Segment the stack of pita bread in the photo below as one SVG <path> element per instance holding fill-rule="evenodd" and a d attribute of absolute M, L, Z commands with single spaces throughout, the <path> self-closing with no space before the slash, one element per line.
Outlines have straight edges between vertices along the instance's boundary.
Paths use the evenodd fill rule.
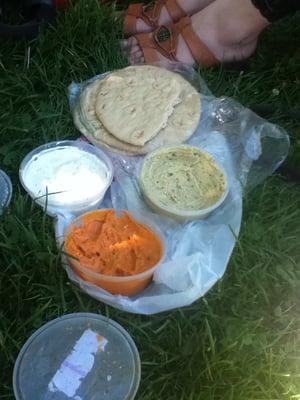
<path fill-rule="evenodd" d="M 80 94 L 78 105 L 73 113 L 75 125 L 88 140 L 97 146 L 109 148 L 113 151 L 124 152 L 130 155 L 145 154 L 160 147 L 167 145 L 181 144 L 190 138 L 198 126 L 201 110 L 200 95 L 194 87 L 180 75 L 165 69 L 153 66 L 143 65 L 129 67 L 111 73 L 104 78 L 96 79 L 85 87 Z"/>

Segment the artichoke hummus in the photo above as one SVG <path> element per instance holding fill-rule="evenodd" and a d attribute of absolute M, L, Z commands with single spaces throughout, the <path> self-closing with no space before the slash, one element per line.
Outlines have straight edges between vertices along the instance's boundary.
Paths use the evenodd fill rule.
<path fill-rule="evenodd" d="M 215 162 L 213 157 L 195 147 L 182 145 L 162 149 L 151 154 L 145 160 L 141 172 L 140 181 L 142 190 L 147 200 L 154 205 L 167 209 L 182 211 L 193 211 L 206 209 L 212 206 L 220 200 L 226 191 L 227 183 L 225 175 Z"/>

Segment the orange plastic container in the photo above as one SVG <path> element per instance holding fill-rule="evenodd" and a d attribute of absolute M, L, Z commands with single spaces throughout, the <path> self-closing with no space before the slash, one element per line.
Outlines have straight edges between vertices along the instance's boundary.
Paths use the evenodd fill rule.
<path fill-rule="evenodd" d="M 142 225 L 154 234 L 159 239 L 161 246 L 161 255 L 158 263 L 144 272 L 138 274 L 126 276 L 111 276 L 95 272 L 86 266 L 81 264 L 79 260 L 74 258 L 67 254 L 67 250 L 65 246 L 68 263 L 75 273 L 84 280 L 93 284 L 113 294 L 129 296 L 134 295 L 144 290 L 152 281 L 154 272 L 163 260 L 165 253 L 165 240 L 161 233 L 151 222 L 147 221 L 143 218 L 135 218 L 138 223 Z M 106 209 L 102 210 L 98 210 L 89 212 L 75 219 L 70 226 L 66 228 L 64 235 L 65 239 L 78 227 L 84 222 L 84 223 L 92 221 L 96 215 L 98 220 L 102 218 L 104 219 L 107 214 L 112 209 Z"/>

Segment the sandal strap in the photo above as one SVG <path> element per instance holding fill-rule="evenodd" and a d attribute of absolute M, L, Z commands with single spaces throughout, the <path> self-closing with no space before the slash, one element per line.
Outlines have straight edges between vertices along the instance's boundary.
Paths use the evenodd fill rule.
<path fill-rule="evenodd" d="M 165 6 L 170 16 L 174 23 L 175 23 L 185 16 L 187 16 L 186 12 L 182 9 L 176 0 L 165 0 L 164 2 L 164 6 Z"/>
<path fill-rule="evenodd" d="M 126 35 L 131 35 L 135 33 L 136 31 L 136 27 L 137 19 L 138 17 L 139 19 L 142 14 L 143 3 L 136 3 L 134 4 L 130 4 L 126 12 L 125 18 L 124 19 L 123 28 Z"/>
<path fill-rule="evenodd" d="M 143 9 L 143 3 L 134 3 L 129 5 L 126 11 L 126 15 L 130 15 L 137 18 L 138 16 L 139 18 L 141 14 Z"/>
<path fill-rule="evenodd" d="M 141 14 L 141 18 L 149 25 L 154 29 L 157 28 L 161 11 L 165 4 L 165 0 L 156 0 L 158 1 L 153 1 L 147 4 L 143 5 Z"/>
<path fill-rule="evenodd" d="M 142 9 L 142 15 L 151 27 L 155 29 L 159 26 L 159 20 L 163 7 L 167 7 L 166 8 L 169 14 L 174 23 L 186 15 L 185 11 L 179 5 L 176 0 L 157 0 L 143 6 Z"/>
<path fill-rule="evenodd" d="M 189 17 L 185 17 L 171 27 L 163 26 L 158 27 L 152 34 L 146 33 L 134 35 L 136 38 L 143 53 L 146 63 L 151 63 L 158 60 L 157 52 L 161 53 L 163 56 L 172 61 L 178 61 L 176 57 L 179 35 L 182 35 L 194 58 L 200 65 L 206 67 L 214 65 L 219 62 L 213 54 L 197 35 L 193 29 L 191 24 L 191 20 Z"/>
<path fill-rule="evenodd" d="M 136 34 L 136 29 L 137 19 L 141 19 L 153 30 L 157 28 L 158 22 L 160 15 L 162 7 L 164 6 L 165 0 L 159 0 L 157 1 L 146 4 L 140 3 L 136 3 L 130 4 L 127 10 L 125 15 L 123 28 L 126 36 L 130 36 Z"/>
<path fill-rule="evenodd" d="M 136 31 L 136 24 L 137 20 L 134 16 L 127 14 L 124 19 L 123 25 L 123 29 L 126 37 L 129 36 L 133 35 Z"/>
<path fill-rule="evenodd" d="M 147 33 L 136 34 L 135 37 L 143 54 L 145 63 L 152 64 L 152 63 L 156 63 L 159 59 L 159 58 L 157 53 L 161 50 L 157 48 L 156 44 L 152 37 Z"/>
<path fill-rule="evenodd" d="M 174 27 L 177 32 L 181 34 L 193 56 L 195 60 L 199 65 L 207 67 L 214 65 L 218 63 L 218 61 L 214 55 L 210 50 L 203 42 L 195 32 L 192 26 L 190 17 L 183 17 Z"/>
<path fill-rule="evenodd" d="M 147 4 L 140 3 L 136 3 L 130 4 L 126 12 L 124 20 L 124 30 L 126 33 L 128 35 L 136 33 L 136 21 L 138 18 L 142 20 L 153 29 L 157 28 L 159 24 L 159 20 L 163 7 L 167 7 L 166 8 L 169 14 L 174 23 L 176 22 L 186 15 L 185 11 L 179 5 L 176 0 L 157 0 Z"/>
<path fill-rule="evenodd" d="M 152 35 L 148 33 L 145 33 L 134 35 L 137 40 L 144 57 L 145 63 L 151 64 L 159 61 L 158 52 L 166 58 L 172 61 L 176 61 L 176 50 L 177 46 L 176 37 L 174 38 L 168 27 L 161 26 L 154 31 Z M 167 32 L 168 38 L 171 33 L 170 39 L 162 41 L 163 35 L 165 35 L 165 32 Z"/>

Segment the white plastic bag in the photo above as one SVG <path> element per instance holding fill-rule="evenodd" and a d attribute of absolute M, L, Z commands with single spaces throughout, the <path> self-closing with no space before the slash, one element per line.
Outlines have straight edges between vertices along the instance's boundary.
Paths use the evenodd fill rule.
<path fill-rule="evenodd" d="M 156 270 L 153 282 L 145 291 L 133 297 L 115 296 L 92 284 L 86 282 L 76 275 L 64 260 L 63 264 L 71 281 L 79 285 L 82 290 L 97 299 L 119 309 L 134 313 L 152 314 L 188 305 L 203 296 L 223 275 L 233 250 L 240 229 L 242 217 L 242 193 L 247 188 L 251 188 L 271 174 L 284 160 L 289 150 L 289 138 L 285 131 L 274 125 L 267 122 L 229 98 L 216 98 L 211 96 L 205 85 L 194 71 L 177 64 L 172 64 L 172 69 L 182 74 L 196 86 L 202 94 L 202 117 L 196 132 L 188 142 L 212 154 L 225 170 L 229 178 L 230 192 L 223 205 L 205 220 L 194 221 L 184 224 L 153 214 L 143 201 L 137 183 L 138 167 L 143 157 L 128 157 L 106 151 L 112 159 L 115 169 L 115 177 L 113 183 L 104 200 L 102 207 L 107 208 L 127 209 L 136 213 L 142 213 L 159 225 L 167 239 L 167 254 L 165 262 Z M 72 110 L 78 106 L 78 95 L 88 82 L 70 85 L 70 105 Z M 64 229 L 71 221 L 73 216 L 58 216 L 56 228 L 58 242 L 62 243 Z"/>

